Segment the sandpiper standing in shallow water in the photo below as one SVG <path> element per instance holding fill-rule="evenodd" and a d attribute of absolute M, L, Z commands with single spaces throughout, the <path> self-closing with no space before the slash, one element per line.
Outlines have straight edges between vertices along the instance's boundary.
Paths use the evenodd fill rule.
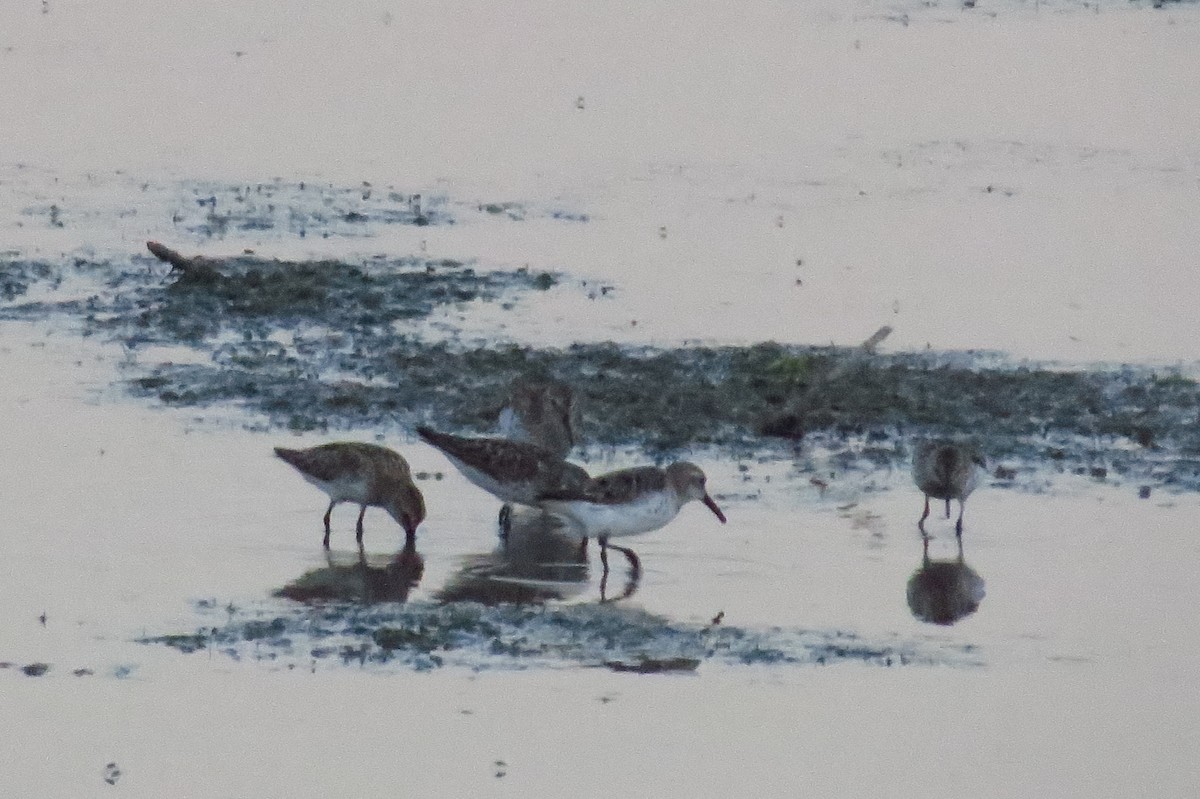
<path fill-rule="evenodd" d="M 498 423 L 500 435 L 511 440 L 539 446 L 559 458 L 565 458 L 575 444 L 575 423 L 578 411 L 573 391 L 568 384 L 553 379 L 539 380 L 521 378 L 514 381 L 506 404 L 500 412 Z M 506 502 L 499 513 L 499 525 L 506 533 L 510 528 L 512 505 Z"/>
<path fill-rule="evenodd" d="M 469 481 L 505 502 L 537 507 L 546 492 L 579 490 L 591 479 L 586 471 L 535 445 L 501 438 L 466 438 L 438 432 L 426 427 L 417 427 L 417 433 L 423 440 L 441 451 Z"/>
<path fill-rule="evenodd" d="M 915 482 L 925 496 L 924 512 L 917 524 L 921 532 L 925 533 L 924 522 L 930 513 L 929 501 L 931 497 L 945 501 L 946 518 L 950 518 L 950 499 L 959 500 L 960 510 L 956 524 L 956 535 L 961 537 L 964 506 L 966 498 L 977 486 L 980 468 L 986 468 L 986 462 L 975 445 L 942 441 L 923 441 L 918 445 L 912 468 L 912 474 Z"/>
<path fill-rule="evenodd" d="M 408 542 L 414 541 L 416 528 L 425 519 L 425 506 L 421 492 L 413 482 L 408 464 L 402 456 L 390 449 L 372 444 L 351 442 L 337 442 L 299 450 L 275 447 L 275 454 L 298 470 L 304 478 L 330 496 L 330 503 L 324 517 L 324 548 L 329 549 L 331 511 L 339 502 L 352 502 L 361 505 L 356 527 L 356 539 L 361 547 L 363 534 L 363 517 L 368 506 L 382 507 L 404 528 Z"/>
<path fill-rule="evenodd" d="M 677 462 L 663 469 L 655 467 L 638 467 L 616 471 L 591 479 L 581 489 L 549 491 L 541 503 L 543 509 L 572 521 L 582 533 L 584 545 L 589 536 L 595 536 L 601 545 L 601 559 L 606 571 L 608 566 L 606 551 L 610 546 L 626 555 L 636 570 L 639 566 L 636 556 L 630 549 L 609 544 L 609 538 L 635 535 L 659 529 L 674 519 L 684 505 L 691 500 L 701 500 L 724 524 L 727 518 L 706 490 L 706 477 L 700 468 L 690 462 Z"/>

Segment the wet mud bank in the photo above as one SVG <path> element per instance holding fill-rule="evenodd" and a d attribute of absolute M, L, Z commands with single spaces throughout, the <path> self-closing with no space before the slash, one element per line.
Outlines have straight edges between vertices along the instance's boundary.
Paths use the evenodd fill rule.
<path fill-rule="evenodd" d="M 506 342 L 482 347 L 451 339 L 431 341 L 414 334 L 415 324 L 437 310 L 477 302 L 513 302 L 523 292 L 550 289 L 563 276 L 526 270 L 485 269 L 474 263 L 409 257 L 352 264 L 336 261 L 282 262 L 249 255 L 217 261 L 198 259 L 196 269 L 172 269 L 147 254 L 122 263 L 2 261 L 5 318 L 70 317 L 86 333 L 121 342 L 130 354 L 125 385 L 132 394 L 175 407 L 237 406 L 251 413 L 251 427 L 339 431 L 431 423 L 460 431 L 489 431 L 511 381 L 519 375 L 549 374 L 573 384 L 583 405 L 582 439 L 590 445 L 634 445 L 658 456 L 693 447 L 718 447 L 742 456 L 795 457 L 811 447 L 831 451 L 841 465 L 902 463 L 910 457 L 909 440 L 924 435 L 970 436 L 984 447 L 998 483 L 1012 483 L 1031 470 L 1063 471 L 1150 486 L 1200 490 L 1200 387 L 1177 373 L 1132 366 L 1087 371 L 1006 365 L 968 353 L 872 354 L 859 348 L 787 346 L 769 342 L 745 347 L 637 347 L 590 343 L 540 349 Z M 172 347 L 186 358 L 139 357 L 156 345 Z M 93 291 L 61 298 L 59 287 L 84 281 Z"/>
<path fill-rule="evenodd" d="M 478 670 L 567 664 L 599 667 L 640 673 L 689 672 L 706 663 L 729 665 L 826 665 L 848 661 L 880 666 L 934 665 L 979 666 L 979 654 L 972 645 L 893 637 L 871 641 L 849 632 L 775 628 L 755 630 L 720 624 L 702 625 L 677 622 L 620 604 L 588 604 L 549 606 L 513 604 L 485 605 L 471 602 L 362 605 L 341 602 L 281 611 L 277 606 L 243 609 L 203 600 L 196 609 L 215 622 L 192 633 L 145 636 L 139 643 L 169 646 L 185 653 L 216 652 L 232 659 L 268 662 L 287 669 L 350 666 L 428 670 L 450 665 Z"/>

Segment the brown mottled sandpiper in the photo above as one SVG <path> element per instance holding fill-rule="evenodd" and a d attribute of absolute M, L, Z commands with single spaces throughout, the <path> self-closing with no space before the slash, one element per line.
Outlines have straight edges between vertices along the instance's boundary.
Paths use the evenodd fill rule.
<path fill-rule="evenodd" d="M 356 527 L 356 541 L 362 546 L 363 518 L 367 506 L 382 507 L 404 528 L 408 542 L 414 541 L 416 528 L 425 519 L 425 506 L 421 492 L 413 482 L 408 464 L 402 456 L 390 449 L 372 444 L 351 442 L 336 442 L 300 450 L 275 447 L 275 454 L 298 470 L 305 479 L 325 492 L 331 499 L 324 517 L 324 548 L 329 548 L 331 511 L 339 502 L 351 502 L 361 505 Z"/>
<path fill-rule="evenodd" d="M 506 406 L 501 410 L 499 418 L 499 431 L 502 436 L 511 440 L 529 443 L 539 446 L 560 458 L 565 458 L 575 444 L 575 424 L 578 413 L 574 393 L 568 384 L 555 380 L 517 379 L 512 386 Z"/>
<path fill-rule="evenodd" d="M 565 458 L 575 444 L 575 422 L 579 413 L 573 391 L 567 383 L 552 379 L 542 380 L 519 378 L 512 384 L 507 402 L 500 412 L 498 426 L 500 435 L 511 440 L 537 445 L 560 458 Z M 510 531 L 512 506 L 506 502 L 499 512 L 499 525 L 504 532 Z"/>
<path fill-rule="evenodd" d="M 536 445 L 500 438 L 466 438 L 443 433 L 424 427 L 417 427 L 417 434 L 427 443 L 440 450 L 469 481 L 505 502 L 537 507 L 546 492 L 578 490 L 590 480 L 586 471 L 557 457 L 552 453 Z"/>
<path fill-rule="evenodd" d="M 925 496 L 924 512 L 917 524 L 921 532 L 925 533 L 924 522 L 930 513 L 929 501 L 931 497 L 945 501 L 946 518 L 950 518 L 950 501 L 957 498 L 960 508 L 956 526 L 956 535 L 961 537 L 965 500 L 977 485 L 981 468 L 986 468 L 986 462 L 977 447 L 971 444 L 942 441 L 924 441 L 918 444 L 912 467 L 913 479 Z"/>
<path fill-rule="evenodd" d="M 608 544 L 610 538 L 635 535 L 659 529 L 674 519 L 684 505 L 691 500 L 700 500 L 725 524 L 726 518 L 716 503 L 706 491 L 706 476 L 700 468 L 690 462 L 677 462 L 663 469 L 655 467 L 639 467 L 615 471 L 589 480 L 581 489 L 548 491 L 540 504 L 543 508 L 574 523 L 582 533 L 584 545 L 589 536 L 595 536 L 600 543 L 602 563 L 607 570 L 607 550 L 610 546 L 626 555 L 635 569 L 639 567 L 636 556 L 626 548 Z"/>

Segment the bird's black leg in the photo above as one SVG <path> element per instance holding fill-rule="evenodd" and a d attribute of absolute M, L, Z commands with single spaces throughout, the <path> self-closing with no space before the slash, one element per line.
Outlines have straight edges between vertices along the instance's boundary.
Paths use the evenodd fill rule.
<path fill-rule="evenodd" d="M 924 511 L 918 522 L 918 527 L 924 536 L 925 533 L 924 522 L 930 513 L 930 504 L 928 495 L 926 495 L 925 500 Z"/>
<path fill-rule="evenodd" d="M 365 513 L 366 507 L 364 504 L 360 509 L 360 513 L 356 525 L 356 541 L 361 545 L 363 537 L 363 520 Z"/>
<path fill-rule="evenodd" d="M 608 545 L 608 548 L 616 550 L 624 554 L 630 564 L 631 576 L 636 579 L 640 574 L 640 561 L 637 555 L 629 548 L 613 545 Z"/>
<path fill-rule="evenodd" d="M 600 556 L 604 574 L 607 575 L 609 569 L 607 555 L 608 544 L 607 541 L 607 536 L 599 536 L 598 540 L 600 548 Z"/>
<path fill-rule="evenodd" d="M 951 501 L 948 497 L 945 501 L 945 518 L 949 519 L 951 515 Z"/>
<path fill-rule="evenodd" d="M 331 501 L 323 518 L 324 524 L 324 534 L 323 545 L 325 549 L 330 549 L 330 521 L 331 513 L 336 503 L 335 501 Z"/>
<path fill-rule="evenodd" d="M 511 530 L 512 505 L 505 502 L 500 510 L 498 520 L 501 538 L 507 538 Z"/>
<path fill-rule="evenodd" d="M 956 524 L 956 536 L 961 540 L 963 521 L 963 515 L 965 508 L 965 503 L 960 499 L 960 512 Z"/>

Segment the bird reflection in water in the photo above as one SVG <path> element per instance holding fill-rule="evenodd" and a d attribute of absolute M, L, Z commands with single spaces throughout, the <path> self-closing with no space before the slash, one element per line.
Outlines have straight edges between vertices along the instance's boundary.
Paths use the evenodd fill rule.
<path fill-rule="evenodd" d="M 424 572 L 424 559 L 416 550 L 414 541 L 409 540 L 400 552 L 391 556 L 367 555 L 361 546 L 352 559 L 326 551 L 327 566 L 310 571 L 275 592 L 275 596 L 287 598 L 306 603 L 338 602 L 356 602 L 364 604 L 407 601 L 410 592 L 417 586 Z"/>
<path fill-rule="evenodd" d="M 929 556 L 929 538 L 923 537 L 923 563 L 911 576 L 907 585 L 907 602 L 913 616 L 923 622 L 942 625 L 950 625 L 975 612 L 985 595 L 984 580 L 978 573 L 964 562 L 962 539 L 958 538 L 958 555 L 956 559 L 946 560 L 931 560 Z"/>
<path fill-rule="evenodd" d="M 471 601 L 489 605 L 506 603 L 535 604 L 568 599 L 582 593 L 588 585 L 589 569 L 586 549 L 575 534 L 565 534 L 557 520 L 542 512 L 517 510 L 511 515 L 509 533 L 492 552 L 467 556 L 462 567 L 436 596 L 443 602 Z M 607 597 L 607 573 L 601 581 L 601 602 L 628 598 L 636 591 L 640 572 L 631 572 L 623 589 L 616 597 Z"/>

